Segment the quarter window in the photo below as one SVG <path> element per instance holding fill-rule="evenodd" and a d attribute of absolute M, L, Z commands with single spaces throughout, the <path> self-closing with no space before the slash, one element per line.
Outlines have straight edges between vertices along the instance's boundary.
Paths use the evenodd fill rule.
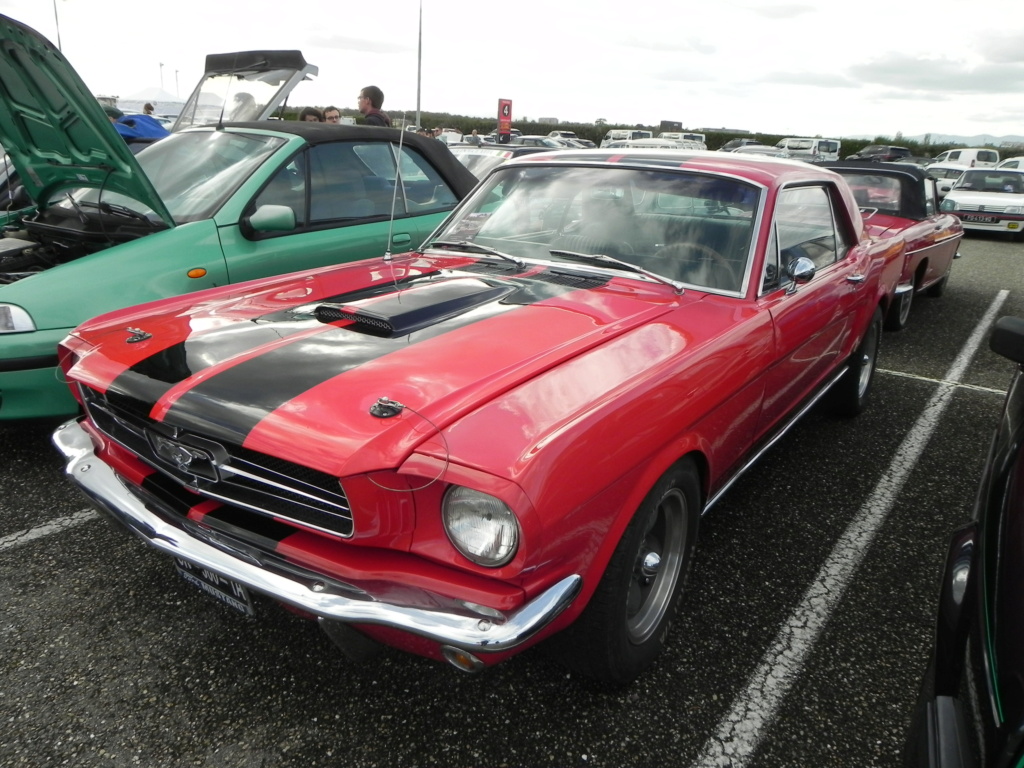
<path fill-rule="evenodd" d="M 775 219 L 780 261 L 779 267 L 784 272 L 791 262 L 800 257 L 809 258 L 819 270 L 836 262 L 841 256 L 843 245 L 841 237 L 837 235 L 835 220 L 830 196 L 825 188 L 820 186 L 810 186 L 786 189 L 781 192 L 777 203 Z"/>

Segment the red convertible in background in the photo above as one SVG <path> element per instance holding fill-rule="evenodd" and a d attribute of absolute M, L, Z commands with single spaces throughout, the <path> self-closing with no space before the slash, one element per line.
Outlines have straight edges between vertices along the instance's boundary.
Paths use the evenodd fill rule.
<path fill-rule="evenodd" d="M 843 175 L 852 190 L 870 234 L 878 238 L 903 238 L 906 243 L 903 268 L 894 303 L 885 318 L 884 327 L 888 330 L 901 330 L 908 322 L 911 306 L 916 292 L 937 298 L 944 293 L 963 233 L 963 227 L 958 216 L 940 211 L 936 179 L 923 169 L 908 164 L 865 161 L 847 161 L 821 164 Z"/>
<path fill-rule="evenodd" d="M 701 152 L 568 150 L 509 162 L 493 171 L 418 251 L 195 293 L 104 315 L 83 324 L 62 342 L 61 363 L 86 414 L 54 433 L 71 478 L 100 508 L 175 561 L 182 576 L 233 608 L 251 613 L 256 592 L 315 618 L 342 649 L 357 658 L 378 641 L 475 671 L 561 632 L 571 666 L 599 680 L 627 683 L 649 666 L 664 644 L 691 566 L 701 514 L 812 405 L 823 398 L 841 416 L 859 413 L 869 395 L 882 326 L 903 267 L 904 242 L 868 237 L 851 190 L 839 175 L 809 164 Z"/>

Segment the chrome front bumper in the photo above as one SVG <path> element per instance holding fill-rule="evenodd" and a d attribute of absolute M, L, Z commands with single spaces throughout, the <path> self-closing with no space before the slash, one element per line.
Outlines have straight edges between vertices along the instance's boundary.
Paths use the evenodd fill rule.
<path fill-rule="evenodd" d="M 414 606 L 385 601 L 356 585 L 343 584 L 291 566 L 283 569 L 250 552 L 231 550 L 230 545 L 185 529 L 131 491 L 109 466 L 95 455 L 92 439 L 77 421 L 69 421 L 57 429 L 52 440 L 67 460 L 65 472 L 94 505 L 134 532 L 153 548 L 217 573 L 252 590 L 325 619 L 350 623 L 388 626 L 472 652 L 496 652 L 515 648 L 546 626 L 566 608 L 579 593 L 583 579 L 578 575 L 567 576 L 513 613 L 506 615 L 483 607 L 464 604 L 450 598 L 401 585 L 401 592 L 416 597 Z"/>

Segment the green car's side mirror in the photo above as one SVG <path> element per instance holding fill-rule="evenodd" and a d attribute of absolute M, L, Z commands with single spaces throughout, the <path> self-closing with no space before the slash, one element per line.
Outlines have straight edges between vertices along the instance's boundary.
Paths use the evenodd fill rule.
<path fill-rule="evenodd" d="M 282 205 L 262 205 L 257 208 L 255 212 L 248 217 L 247 221 L 252 230 L 257 233 L 270 232 L 290 231 L 296 229 L 296 217 L 292 208 Z"/>

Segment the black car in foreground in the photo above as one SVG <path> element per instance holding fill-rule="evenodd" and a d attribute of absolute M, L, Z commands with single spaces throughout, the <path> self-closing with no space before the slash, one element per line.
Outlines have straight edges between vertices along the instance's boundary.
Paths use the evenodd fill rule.
<path fill-rule="evenodd" d="M 992 442 L 976 501 L 973 522 L 956 532 L 952 539 L 941 584 L 934 650 L 908 734 L 904 755 L 906 766 L 1013 768 L 1024 766 L 1024 449 L 1024 318 L 1004 317 L 997 322 L 990 339 L 990 349 L 1018 364 L 1005 401 L 1004 410 Z"/>

